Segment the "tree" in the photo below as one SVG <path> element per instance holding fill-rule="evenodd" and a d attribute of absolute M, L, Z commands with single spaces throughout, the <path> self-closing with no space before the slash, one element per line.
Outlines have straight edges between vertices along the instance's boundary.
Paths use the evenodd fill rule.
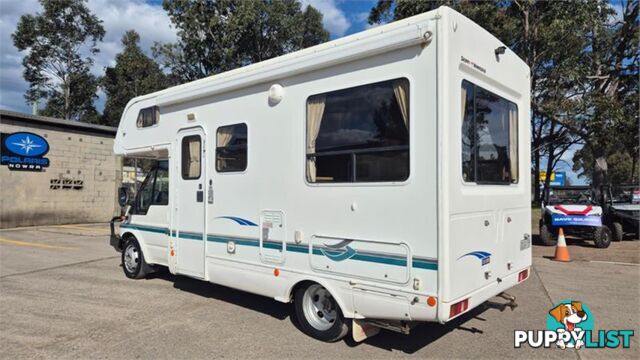
<path fill-rule="evenodd" d="M 92 101 L 96 98 L 97 80 L 90 72 L 90 68 L 93 63 L 91 56 L 100 52 L 96 45 L 97 41 L 101 41 L 105 32 L 101 21 L 91 13 L 82 0 L 40 0 L 44 12 L 33 15 L 24 15 L 20 17 L 16 30 L 12 35 L 14 46 L 21 51 L 29 50 L 23 60 L 24 78 L 30 85 L 25 97 L 30 103 L 35 103 L 40 99 L 45 98 L 47 102 L 43 114 L 67 119 L 87 121 L 95 121 L 98 116 Z M 89 55 L 83 58 L 83 54 Z"/>
<path fill-rule="evenodd" d="M 157 63 L 145 55 L 139 45 L 140 37 L 134 30 L 129 30 L 123 36 L 121 41 L 123 46 L 122 52 L 116 55 L 116 62 L 114 67 L 106 67 L 104 76 L 101 80 L 101 86 L 106 94 L 106 100 L 102 123 L 111 126 L 117 126 L 123 111 L 128 101 L 135 97 L 163 89 L 167 87 L 167 80 Z"/>
<path fill-rule="evenodd" d="M 329 40 L 329 34 L 322 26 L 322 15 L 309 5 L 303 12 L 299 0 L 273 1 L 269 0 L 255 1 L 227 0 L 217 1 L 164 0 L 163 6 L 178 30 L 179 41 L 173 44 L 155 43 L 154 54 L 171 73 L 177 82 L 190 81 L 274 57 Z"/>

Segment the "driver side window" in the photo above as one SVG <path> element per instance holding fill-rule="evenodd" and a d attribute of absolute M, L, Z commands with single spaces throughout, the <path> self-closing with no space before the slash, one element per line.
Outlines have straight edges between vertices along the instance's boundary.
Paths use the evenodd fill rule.
<path fill-rule="evenodd" d="M 153 192 L 156 174 L 156 170 L 152 170 L 146 178 L 141 187 L 138 194 L 136 204 L 136 214 L 146 214 L 150 205 L 151 205 L 153 198 Z"/>
<path fill-rule="evenodd" d="M 164 206 L 168 205 L 169 199 L 169 177 L 168 170 L 164 167 L 158 167 L 150 172 L 140 188 L 136 201 L 135 212 L 136 214 L 145 215 L 151 205 L 158 206 Z"/>

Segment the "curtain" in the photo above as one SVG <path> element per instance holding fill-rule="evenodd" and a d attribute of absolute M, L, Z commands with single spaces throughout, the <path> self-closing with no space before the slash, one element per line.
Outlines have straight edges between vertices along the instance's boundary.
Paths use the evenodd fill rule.
<path fill-rule="evenodd" d="M 201 156 L 200 141 L 198 140 L 193 140 L 189 142 L 189 178 L 196 178 L 200 176 L 200 154 Z"/>
<path fill-rule="evenodd" d="M 233 136 L 234 126 L 225 126 L 227 127 L 222 127 L 218 129 L 217 134 L 217 147 L 226 147 L 230 142 Z M 219 170 L 224 170 L 226 167 L 226 159 L 218 157 L 218 154 L 216 154 L 217 168 Z"/>
<path fill-rule="evenodd" d="M 307 103 L 307 154 L 316 153 L 316 142 L 319 132 L 324 111 L 326 103 L 326 95 L 318 95 L 311 98 L 310 97 Z M 316 165 L 315 158 L 307 158 L 307 180 L 311 182 L 316 182 Z"/>
<path fill-rule="evenodd" d="M 406 129 L 409 130 L 409 85 L 407 81 L 403 79 L 393 81 L 393 88 L 395 96 L 401 112 Z"/>
<path fill-rule="evenodd" d="M 509 152 L 510 166 L 511 176 L 512 182 L 517 182 L 518 178 L 518 118 L 517 109 L 512 103 L 509 106 Z"/>
<path fill-rule="evenodd" d="M 462 113 L 461 118 L 464 123 L 464 119 L 466 111 L 467 94 L 467 90 L 465 86 L 463 85 L 461 88 L 462 91 L 461 96 L 461 109 Z"/>

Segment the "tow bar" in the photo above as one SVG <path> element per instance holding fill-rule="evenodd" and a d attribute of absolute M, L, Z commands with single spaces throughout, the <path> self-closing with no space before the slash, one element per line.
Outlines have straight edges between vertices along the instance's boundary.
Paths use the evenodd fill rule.
<path fill-rule="evenodd" d="M 506 300 L 508 301 L 506 303 L 502 303 L 491 301 L 487 301 L 485 306 L 495 308 L 501 311 L 503 311 L 508 307 L 513 311 L 518 305 L 516 302 L 516 297 L 505 292 L 503 292 L 497 295 L 497 296 Z"/>

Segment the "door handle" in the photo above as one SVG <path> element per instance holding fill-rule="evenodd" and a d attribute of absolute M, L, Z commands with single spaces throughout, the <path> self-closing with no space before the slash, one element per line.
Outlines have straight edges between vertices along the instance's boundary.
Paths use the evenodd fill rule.
<path fill-rule="evenodd" d="M 197 199 L 195 200 L 199 203 L 202 203 L 203 201 L 203 190 L 198 190 L 196 193 L 196 197 Z"/>

